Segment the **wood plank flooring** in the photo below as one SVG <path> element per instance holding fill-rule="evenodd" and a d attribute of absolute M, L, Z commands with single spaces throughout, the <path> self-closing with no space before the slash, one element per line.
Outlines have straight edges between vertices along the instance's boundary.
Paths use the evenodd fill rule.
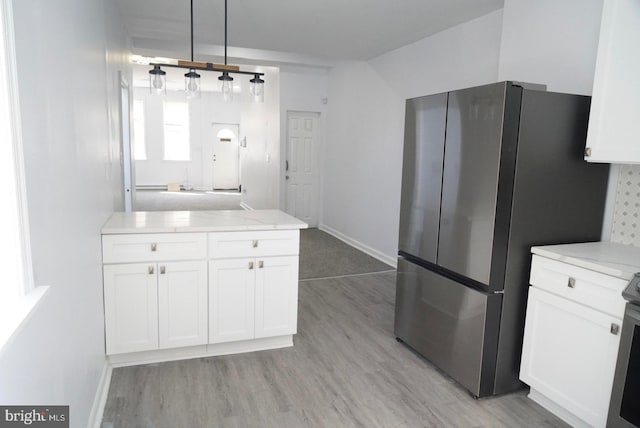
<path fill-rule="evenodd" d="M 393 318 L 395 291 L 395 273 L 379 273 L 300 282 L 298 331 L 293 348 L 115 369 L 103 420 L 115 428 L 248 427 L 558 427 L 566 425 L 526 397 L 525 392 L 477 400 L 426 361 L 395 340 L 393 333 Z"/>

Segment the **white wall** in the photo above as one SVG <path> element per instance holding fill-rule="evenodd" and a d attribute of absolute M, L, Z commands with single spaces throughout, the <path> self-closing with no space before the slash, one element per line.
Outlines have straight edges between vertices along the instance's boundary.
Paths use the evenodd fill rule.
<path fill-rule="evenodd" d="M 241 139 L 246 137 L 246 147 L 240 148 L 242 187 L 242 204 L 246 207 L 254 209 L 267 209 L 278 208 L 280 199 L 280 164 L 281 160 L 280 147 L 280 74 L 278 68 L 264 68 L 257 70 L 265 73 L 265 103 L 256 103 L 250 100 L 248 92 L 248 85 L 243 87 L 243 103 L 241 117 Z"/>
<path fill-rule="evenodd" d="M 204 189 L 211 190 L 209 186 L 204 186 L 211 180 L 206 180 L 204 174 L 210 174 L 210 170 L 204 169 L 211 167 L 211 147 L 206 145 L 212 143 L 212 123 L 225 123 L 240 124 L 242 104 L 239 96 L 226 103 L 219 92 L 203 92 L 200 99 L 187 100 L 183 92 L 168 92 L 166 96 L 151 96 L 148 88 L 134 88 L 134 99 L 144 100 L 145 126 L 145 135 L 147 159 L 135 161 L 135 182 L 137 186 L 160 185 L 165 185 L 169 183 L 179 183 L 188 188 Z M 191 161 L 170 161 L 164 160 L 163 137 L 164 132 L 163 123 L 163 101 L 185 101 L 189 104 L 190 124 L 190 145 Z"/>
<path fill-rule="evenodd" d="M 368 62 L 345 63 L 334 68 L 329 75 L 329 108 L 327 116 L 326 161 L 324 171 L 324 204 L 322 226 L 358 244 L 389 263 L 395 263 L 397 250 L 404 122 L 404 103 L 406 98 L 496 81 L 497 77 L 502 19 L 500 10 L 383 55 Z"/>
<path fill-rule="evenodd" d="M 500 53 L 499 80 L 514 80 L 546 84 L 550 91 L 591 95 L 593 82 L 603 0 L 504 0 L 502 43 Z"/>
<path fill-rule="evenodd" d="M 393 254 L 397 251 L 398 210 L 400 199 L 399 189 L 401 167 L 404 100 L 386 84 L 367 62 L 346 62 L 335 67 L 329 74 L 329 109 L 327 115 L 325 166 L 323 174 L 324 188 L 323 214 L 321 227 L 345 236 L 388 257 L 389 261 L 394 260 Z"/>
<path fill-rule="evenodd" d="M 498 10 L 463 24 L 456 26 L 414 43 L 384 54 L 370 61 L 371 65 L 402 98 L 409 98 L 496 82 L 498 77 L 499 52 L 502 29 L 502 10 Z"/>
<path fill-rule="evenodd" d="M 118 118 L 110 115 L 108 105 L 118 101 L 119 91 L 114 92 L 114 73 L 124 66 L 125 42 L 113 2 L 98 0 L 68 0 L 53 2 L 46 0 L 14 1 L 17 58 L 28 198 L 34 270 L 36 284 L 50 284 L 50 291 L 16 337 L 4 348 L 0 357 L 0 402 L 4 404 L 67 404 L 71 406 L 71 427 L 85 428 L 105 361 L 101 274 L 100 227 L 113 210 L 122 208 L 118 128 Z"/>
<path fill-rule="evenodd" d="M 280 69 L 280 110 L 281 124 L 280 129 L 281 143 L 280 150 L 281 154 L 280 179 L 282 185 L 280 197 L 280 209 L 284 210 L 286 206 L 286 198 L 285 161 L 287 157 L 287 112 L 294 111 L 315 112 L 320 113 L 319 122 L 320 133 L 319 138 L 319 147 L 318 172 L 322 172 L 326 130 L 326 117 L 328 106 L 325 101 L 328 101 L 328 69 L 322 68 L 298 67 L 287 66 Z M 321 215 L 322 209 L 322 187 L 318 191 L 318 205 Z"/>

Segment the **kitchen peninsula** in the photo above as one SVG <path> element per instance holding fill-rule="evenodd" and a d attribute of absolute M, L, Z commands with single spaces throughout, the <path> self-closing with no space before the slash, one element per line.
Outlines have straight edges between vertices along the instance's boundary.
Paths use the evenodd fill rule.
<path fill-rule="evenodd" d="M 292 346 L 297 327 L 299 230 L 308 227 L 305 223 L 279 210 L 234 211 L 117 212 L 112 215 L 102 229 L 102 245 L 106 346 L 106 352 L 112 365 L 117 366 L 236 353 Z"/>

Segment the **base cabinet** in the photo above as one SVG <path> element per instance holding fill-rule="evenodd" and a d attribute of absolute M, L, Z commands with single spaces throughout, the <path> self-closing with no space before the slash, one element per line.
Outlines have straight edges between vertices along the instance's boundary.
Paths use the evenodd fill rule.
<path fill-rule="evenodd" d="M 621 293 L 627 281 L 598 271 L 534 254 L 532 262 L 520 373 L 520 379 L 531 387 L 530 398 L 575 427 L 605 427 L 611 395 L 624 309 L 624 302 Z"/>
<path fill-rule="evenodd" d="M 103 269 L 104 281 L 105 322 L 106 338 L 106 354 L 143 351 L 158 348 L 158 302 L 157 277 L 155 272 L 156 264 L 142 264 L 114 265 L 105 265 Z"/>
<path fill-rule="evenodd" d="M 217 343 L 295 334 L 297 326 L 297 300 L 298 256 L 285 256 L 283 257 L 269 257 L 213 260 L 209 264 L 209 343 Z"/>
<path fill-rule="evenodd" d="M 201 232 L 123 233 L 102 235 L 106 346 L 106 352 L 112 362 L 120 364 L 161 361 L 206 355 L 245 352 L 292 345 L 292 337 L 297 330 L 299 230 L 277 230 Z"/>
<path fill-rule="evenodd" d="M 107 347 L 107 354 L 142 351 L 200 344 L 206 343 L 207 314 L 206 301 L 206 262 L 176 262 L 153 264 L 144 263 L 108 265 L 104 266 L 105 314 Z"/>
<path fill-rule="evenodd" d="M 533 287 L 530 289 L 527 311 L 527 327 L 525 331 L 520 378 L 538 392 L 594 427 L 605 427 L 620 337 L 618 333 L 622 320 Z"/>

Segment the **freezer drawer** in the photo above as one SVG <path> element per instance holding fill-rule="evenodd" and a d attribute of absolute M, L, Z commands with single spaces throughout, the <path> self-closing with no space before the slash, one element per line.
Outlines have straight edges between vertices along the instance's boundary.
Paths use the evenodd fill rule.
<path fill-rule="evenodd" d="M 492 395 L 494 382 L 498 331 L 502 295 L 482 293 L 408 261 L 400 256 L 398 262 L 396 292 L 395 335 L 449 375 L 476 396 Z"/>

